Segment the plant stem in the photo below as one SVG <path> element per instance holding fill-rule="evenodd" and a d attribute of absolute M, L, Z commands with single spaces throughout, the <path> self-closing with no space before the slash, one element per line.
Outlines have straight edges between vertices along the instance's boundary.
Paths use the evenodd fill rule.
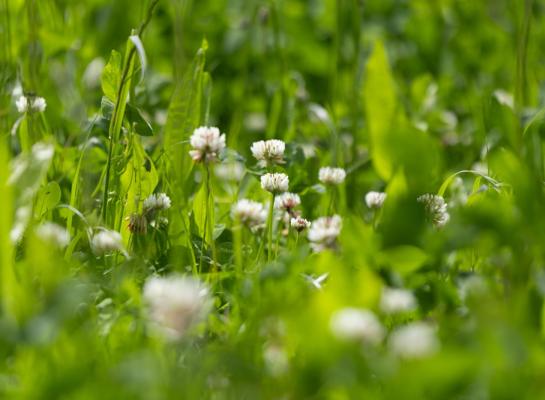
<path fill-rule="evenodd" d="M 208 229 L 208 236 L 209 244 L 211 248 L 212 252 L 212 268 L 214 272 L 217 266 L 216 263 L 217 257 L 214 236 L 215 219 L 214 214 L 214 197 L 212 192 L 211 179 L 211 166 L 207 163 L 205 167 L 206 172 L 205 176 L 206 192 L 206 198 L 207 206 L 206 210 L 208 223 L 206 229 Z"/>
<path fill-rule="evenodd" d="M 273 234 L 273 216 L 274 206 L 275 194 L 273 193 L 272 192 L 271 197 L 267 224 L 268 234 L 268 249 L 267 260 L 270 261 L 272 260 Z"/>

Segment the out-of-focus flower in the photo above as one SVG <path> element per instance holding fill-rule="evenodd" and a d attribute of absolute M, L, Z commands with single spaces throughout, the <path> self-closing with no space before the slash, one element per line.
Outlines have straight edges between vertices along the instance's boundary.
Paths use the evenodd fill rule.
<path fill-rule="evenodd" d="M 220 152 L 225 149 L 226 145 L 225 138 L 225 134 L 221 134 L 219 129 L 216 127 L 208 127 L 205 126 L 195 129 L 190 139 L 190 143 L 193 149 L 189 153 L 194 161 L 198 162 L 202 161 L 207 162 L 215 162 L 218 158 Z"/>
<path fill-rule="evenodd" d="M 322 251 L 328 248 L 334 248 L 336 244 L 336 240 L 340 233 L 342 228 L 342 220 L 340 216 L 336 215 L 329 217 L 322 217 L 312 222 L 307 236 L 311 244 L 312 249 L 317 252 Z"/>
<path fill-rule="evenodd" d="M 274 207 L 277 209 L 286 211 L 289 213 L 291 213 L 295 207 L 300 206 L 301 202 L 299 195 L 290 192 L 286 192 L 275 197 Z"/>
<path fill-rule="evenodd" d="M 297 232 L 301 232 L 311 226 L 311 222 L 301 217 L 294 217 L 296 218 L 291 218 L 290 223 L 292 228 L 294 228 Z"/>
<path fill-rule="evenodd" d="M 105 63 L 104 59 L 100 57 L 97 57 L 90 62 L 87 66 L 82 76 L 82 80 L 85 86 L 90 89 L 98 88 L 100 85 L 101 77 L 103 69 L 104 69 Z"/>
<path fill-rule="evenodd" d="M 118 251 L 125 252 L 120 233 L 115 231 L 109 230 L 101 230 L 92 237 L 91 243 L 91 247 L 95 255 L 100 256 L 112 253 Z"/>
<path fill-rule="evenodd" d="M 16 101 L 16 105 L 18 112 L 23 113 L 31 111 L 32 112 L 41 112 L 45 111 L 47 105 L 45 100 L 43 97 L 33 96 L 28 96 L 21 95 Z"/>
<path fill-rule="evenodd" d="M 244 165 L 240 162 L 232 161 L 234 162 L 229 162 L 223 163 L 218 165 L 214 170 L 215 175 L 221 180 L 228 182 L 239 182 L 243 177 L 245 173 L 245 169 Z"/>
<path fill-rule="evenodd" d="M 231 216 L 233 220 L 238 220 L 242 223 L 250 228 L 256 228 L 264 226 L 265 222 L 267 218 L 267 211 L 262 203 L 246 199 L 242 199 L 233 205 L 231 212 Z"/>
<path fill-rule="evenodd" d="M 63 227 L 55 223 L 49 222 L 45 222 L 35 228 L 35 232 L 38 237 L 42 240 L 59 248 L 64 248 L 69 244 L 70 240 L 70 235 L 67 230 Z"/>
<path fill-rule="evenodd" d="M 365 201 L 368 207 L 372 209 L 378 209 L 382 207 L 387 196 L 387 194 L 383 192 L 369 191 L 365 196 Z"/>
<path fill-rule="evenodd" d="M 147 232 L 147 228 L 148 222 L 146 217 L 147 216 L 134 213 L 129 216 L 129 222 L 128 227 L 131 232 L 137 234 L 146 234 Z"/>
<path fill-rule="evenodd" d="M 285 163 L 283 159 L 285 148 L 285 143 L 281 140 L 273 139 L 271 140 L 254 142 L 251 147 L 252 154 L 258 161 L 261 166 L 265 166 L 275 164 L 280 164 Z"/>
<path fill-rule="evenodd" d="M 330 328 L 333 334 L 338 338 L 344 340 L 357 340 L 372 344 L 377 344 L 381 342 L 385 334 L 385 330 L 376 316 L 369 310 L 353 308 L 344 308 L 334 313 L 330 320 Z"/>
<path fill-rule="evenodd" d="M 155 194 L 151 194 L 144 200 L 143 207 L 144 213 L 159 211 L 166 210 L 171 207 L 171 200 L 167 194 L 163 193 L 159 193 Z"/>
<path fill-rule="evenodd" d="M 384 313 L 391 314 L 413 311 L 417 306 L 416 298 L 414 297 L 413 293 L 409 291 L 404 289 L 392 288 L 383 288 L 380 303 L 380 308 Z"/>
<path fill-rule="evenodd" d="M 282 193 L 287 191 L 289 186 L 289 178 L 286 174 L 280 173 L 268 173 L 261 176 L 261 187 L 265 190 L 277 194 Z"/>
<path fill-rule="evenodd" d="M 389 340 L 389 349 L 395 354 L 403 358 L 410 359 L 426 357 L 435 353 L 439 348 L 439 341 L 436 335 L 435 328 L 424 322 L 414 322 L 399 328 L 392 333 Z"/>
<path fill-rule="evenodd" d="M 143 295 L 144 299 L 149 306 L 148 315 L 149 319 L 153 326 L 170 339 L 176 340 L 181 338 L 191 326 L 205 318 L 211 309 L 212 303 L 208 288 L 201 282 L 196 279 L 183 276 L 173 275 L 166 277 L 152 277 L 147 280 L 144 286 Z"/>
<path fill-rule="evenodd" d="M 417 199 L 420 203 L 424 204 L 426 212 L 428 216 L 434 225 L 439 228 L 444 226 L 450 219 L 450 215 L 447 210 L 448 206 L 443 197 L 438 195 L 430 194 L 425 194 L 418 197 Z"/>
<path fill-rule="evenodd" d="M 287 372 L 289 367 L 289 363 L 287 354 L 285 350 L 282 346 L 275 344 L 267 344 L 264 349 L 263 354 L 265 365 L 270 374 L 274 376 L 279 376 Z"/>
<path fill-rule="evenodd" d="M 323 183 L 327 185 L 336 185 L 340 184 L 345 181 L 346 176 L 346 172 L 343 168 L 327 167 L 322 167 L 319 171 L 319 180 Z"/>

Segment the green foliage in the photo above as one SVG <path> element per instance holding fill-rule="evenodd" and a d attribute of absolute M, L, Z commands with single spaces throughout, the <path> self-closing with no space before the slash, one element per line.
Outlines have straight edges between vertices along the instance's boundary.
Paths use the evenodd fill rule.
<path fill-rule="evenodd" d="M 544 70 L 545 8 L 539 1 L 320 0 L 114 1 L 0 0 L 0 394 L 0 398 L 17 399 L 538 399 L 545 397 L 545 251 Z M 285 173 L 301 204 L 270 212 L 271 194 L 262 188 L 260 178 L 267 173 Z M 279 139 L 287 145 L 280 158 L 259 163 L 250 148 L 255 141 Z M 210 141 L 196 149 L 190 138 L 200 126 L 217 126 L 226 139 L 226 148 Z M 320 167 L 342 167 L 347 175 L 336 184 L 319 180 Z M 298 215 L 313 224 L 298 233 Z M 190 150 L 200 150 L 211 157 L 201 159 Z"/>

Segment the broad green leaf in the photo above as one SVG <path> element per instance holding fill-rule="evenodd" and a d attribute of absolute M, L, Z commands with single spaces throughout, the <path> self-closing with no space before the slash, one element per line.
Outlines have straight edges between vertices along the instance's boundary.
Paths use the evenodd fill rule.
<path fill-rule="evenodd" d="M 104 94 L 107 98 L 113 102 L 116 101 L 120 83 L 121 79 L 121 54 L 114 50 L 112 50 L 109 61 L 104 68 L 102 72 L 101 83 L 102 90 Z"/>
<path fill-rule="evenodd" d="M 168 110 L 168 116 L 165 129 L 165 151 L 167 152 L 170 163 L 169 173 L 176 181 L 172 183 L 177 187 L 181 187 L 190 170 L 191 160 L 188 154 L 189 149 L 187 143 L 192 132 L 196 128 L 202 123 L 201 116 L 205 57 L 208 43 L 204 40 L 191 65 L 182 78 L 176 85 Z"/>
<path fill-rule="evenodd" d="M 364 86 L 364 100 L 373 164 L 377 172 L 383 179 L 388 180 L 391 178 L 394 172 L 394 161 L 391 156 L 389 148 L 396 136 L 393 131 L 396 127 L 394 123 L 398 103 L 395 84 L 388 61 L 386 51 L 384 45 L 381 41 L 377 41 L 374 46 L 373 51 L 367 63 L 365 74 L 366 79 Z"/>

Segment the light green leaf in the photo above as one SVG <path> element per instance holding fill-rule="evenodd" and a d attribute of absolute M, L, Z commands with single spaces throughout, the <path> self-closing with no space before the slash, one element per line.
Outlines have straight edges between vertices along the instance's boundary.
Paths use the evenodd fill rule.
<path fill-rule="evenodd" d="M 110 100 L 115 103 L 117 96 L 121 79 L 121 62 L 122 58 L 120 53 L 114 50 L 111 53 L 109 61 L 102 71 L 101 84 L 102 90 L 105 96 Z"/>

